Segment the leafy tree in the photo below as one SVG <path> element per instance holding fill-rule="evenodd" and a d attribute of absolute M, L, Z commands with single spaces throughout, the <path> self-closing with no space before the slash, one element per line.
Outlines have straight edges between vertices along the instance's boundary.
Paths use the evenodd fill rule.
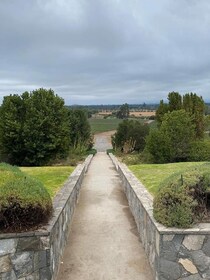
<path fill-rule="evenodd" d="M 193 120 L 194 124 L 195 122 L 196 137 L 200 139 L 204 137 L 204 131 L 205 123 L 204 116 L 205 108 L 205 104 L 202 98 L 202 97 L 197 96 L 195 93 L 190 93 L 183 95 L 183 107 L 185 110 L 187 112 L 192 116 Z"/>
<path fill-rule="evenodd" d="M 189 113 L 189 114 L 192 118 L 192 120 L 195 125 L 195 132 L 196 138 L 200 139 L 204 137 L 205 117 L 204 119 L 205 105 L 203 99 L 195 94 L 196 93 L 188 93 L 183 96 L 183 97 L 177 92 L 170 92 L 168 95 L 168 104 L 164 103 L 161 99 L 160 104 L 156 112 L 156 117 L 159 124 L 160 126 L 162 122 L 165 114 L 168 112 L 176 111 L 182 109 Z"/>
<path fill-rule="evenodd" d="M 159 124 L 161 124 L 164 116 L 169 110 L 169 105 L 163 102 L 165 101 L 161 100 L 160 103 L 160 104 L 157 110 L 156 111 L 156 120 L 157 120 Z"/>
<path fill-rule="evenodd" d="M 185 161 L 188 157 L 191 143 L 195 138 L 195 132 L 194 125 L 192 121 L 192 117 L 184 110 L 182 109 L 165 114 L 163 121 L 158 131 L 152 131 L 147 139 L 146 144 L 146 149 L 151 153 L 154 158 L 154 161 L 159 163 L 168 162 Z"/>
<path fill-rule="evenodd" d="M 70 146 L 78 150 L 86 150 L 90 148 L 92 148 L 92 139 L 91 128 L 87 118 L 87 114 L 84 110 L 80 109 L 77 109 L 73 110 L 69 110 L 68 114 L 69 118 L 69 128 Z"/>
<path fill-rule="evenodd" d="M 177 92 L 173 92 L 175 91 L 171 92 L 168 94 L 169 110 L 170 111 L 178 110 L 182 109 L 182 96 Z"/>
<path fill-rule="evenodd" d="M 119 124 L 117 131 L 112 138 L 112 144 L 115 149 L 119 149 L 127 153 L 127 152 L 131 152 L 134 150 L 139 152 L 143 150 L 145 146 L 145 139 L 149 132 L 149 127 L 137 121 L 129 120 L 124 120 L 123 122 Z"/>
<path fill-rule="evenodd" d="M 117 118 L 121 119 L 125 119 L 129 117 L 129 112 L 130 114 L 129 110 L 129 106 L 126 102 L 125 104 L 121 105 L 119 110 L 116 115 L 117 117 Z"/>
<path fill-rule="evenodd" d="M 41 88 L 30 93 L 26 92 L 19 96 L 15 95 L 11 95 L 4 98 L 0 113 L 0 147 L 1 153 L 6 159 L 10 163 L 18 165 L 42 165 L 57 157 L 63 157 L 67 155 L 69 148 L 69 137 L 68 114 L 67 110 L 64 106 L 64 101 L 51 90 L 47 90 Z"/>

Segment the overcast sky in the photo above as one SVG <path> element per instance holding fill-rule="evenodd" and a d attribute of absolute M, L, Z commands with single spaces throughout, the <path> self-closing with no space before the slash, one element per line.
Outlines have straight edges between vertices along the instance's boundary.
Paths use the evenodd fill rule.
<path fill-rule="evenodd" d="M 52 88 L 57 94 L 65 99 L 66 104 L 92 104 L 153 103 L 157 102 L 161 99 L 166 99 L 168 92 L 173 91 L 179 91 L 180 93 L 195 92 L 203 97 L 205 101 L 210 101 L 210 0 L 84 0 L 0 0 L 0 101 L 4 95 L 13 94 L 19 94 L 42 87 L 47 88 Z"/>

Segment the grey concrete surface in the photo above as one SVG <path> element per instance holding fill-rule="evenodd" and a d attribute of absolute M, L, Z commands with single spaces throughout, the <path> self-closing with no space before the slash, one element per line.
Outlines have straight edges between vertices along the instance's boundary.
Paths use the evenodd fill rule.
<path fill-rule="evenodd" d="M 94 135 L 94 148 L 97 149 L 98 152 L 104 152 L 108 149 L 112 149 L 111 138 L 111 136 L 116 132 L 114 131 L 107 131 L 109 132 L 105 132 L 99 133 Z"/>
<path fill-rule="evenodd" d="M 56 280 L 150 280 L 154 280 L 152 272 L 138 237 L 136 225 L 128 207 L 127 200 L 120 185 L 120 180 L 109 157 L 104 153 L 98 153 L 94 158 L 84 179 L 80 196 L 72 224 L 68 243 L 66 247 L 62 261 L 61 261 L 59 274 Z"/>

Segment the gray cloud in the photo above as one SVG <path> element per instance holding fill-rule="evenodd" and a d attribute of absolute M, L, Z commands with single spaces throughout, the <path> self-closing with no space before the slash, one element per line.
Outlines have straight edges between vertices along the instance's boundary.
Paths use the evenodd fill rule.
<path fill-rule="evenodd" d="M 64 98 L 67 104 L 82 104 L 129 103 L 156 102 L 165 97 L 169 91 L 177 90 L 181 93 L 190 92 L 195 92 L 203 96 L 206 101 L 210 101 L 209 93 L 210 87 L 210 35 L 209 31 L 210 21 L 210 4 L 208 0 L 184 0 L 180 1 L 166 0 L 138 0 L 44 0 L 19 1 L 11 0 L 1 0 L 0 5 L 0 97 L 12 93 L 20 93 L 42 87 L 54 89 L 56 93 Z"/>

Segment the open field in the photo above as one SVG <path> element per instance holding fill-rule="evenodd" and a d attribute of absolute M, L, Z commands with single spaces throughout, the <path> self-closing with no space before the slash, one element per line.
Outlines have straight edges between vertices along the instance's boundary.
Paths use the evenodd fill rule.
<path fill-rule="evenodd" d="M 49 192 L 51 197 L 53 198 L 57 192 L 67 179 L 74 169 L 74 167 L 68 166 L 47 166 L 43 167 L 20 167 L 21 170 L 31 176 L 41 181 L 47 189 Z"/>
<path fill-rule="evenodd" d="M 157 193 L 161 182 L 171 175 L 178 172 L 183 171 L 191 167 L 197 166 L 203 164 L 203 162 L 180 162 L 182 163 L 161 164 L 148 164 L 130 165 L 129 168 L 135 175 L 145 186 L 151 194 L 155 196 Z"/>
<path fill-rule="evenodd" d="M 91 128 L 92 133 L 95 134 L 109 131 L 113 131 L 116 130 L 119 124 L 120 123 L 124 120 L 115 118 L 104 119 L 94 118 L 90 118 L 89 121 Z M 152 122 L 148 124 L 152 127 L 154 126 L 156 122 L 154 121 L 150 121 L 148 122 Z M 137 119 L 133 118 L 134 122 L 135 121 L 144 122 L 147 122 L 141 119 Z M 131 119 L 132 119 L 132 118 L 128 118 Z"/>
<path fill-rule="evenodd" d="M 130 116 L 132 115 L 136 117 L 146 117 L 155 116 L 156 112 L 157 111 L 130 111 Z M 99 115 L 104 116 L 112 115 L 113 111 L 103 110 L 105 111 L 101 111 L 97 114 Z"/>
<path fill-rule="evenodd" d="M 100 119 L 90 118 L 89 121 L 91 128 L 92 133 L 94 134 L 103 132 L 116 130 L 120 122 L 123 120 L 115 118 L 105 119 Z"/>

